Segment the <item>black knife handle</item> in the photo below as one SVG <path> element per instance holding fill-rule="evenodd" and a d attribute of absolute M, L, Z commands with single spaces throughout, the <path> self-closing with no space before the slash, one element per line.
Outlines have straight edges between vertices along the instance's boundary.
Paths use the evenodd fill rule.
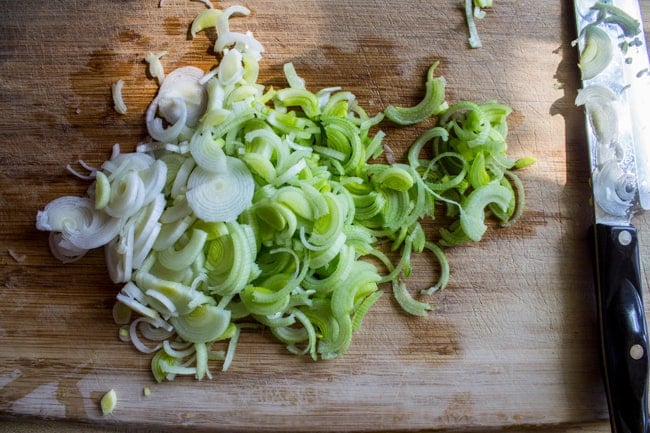
<path fill-rule="evenodd" d="M 641 288 L 637 232 L 633 226 L 614 226 L 603 224 L 595 224 L 596 286 L 598 310 L 598 319 L 601 338 L 605 385 L 612 429 L 613 433 L 648 433 L 648 335 Z"/>

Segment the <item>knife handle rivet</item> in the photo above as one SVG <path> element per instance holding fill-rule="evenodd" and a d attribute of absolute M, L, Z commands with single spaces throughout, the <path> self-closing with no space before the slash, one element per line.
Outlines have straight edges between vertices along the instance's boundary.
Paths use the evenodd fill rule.
<path fill-rule="evenodd" d="M 643 347 L 639 344 L 634 344 L 634 345 L 630 347 L 629 353 L 630 357 L 634 360 L 639 360 L 643 357 L 645 352 Z"/>
<path fill-rule="evenodd" d="M 632 236 L 630 232 L 626 230 L 623 230 L 619 232 L 618 237 L 618 241 L 620 245 L 624 246 L 628 246 L 632 241 Z"/>

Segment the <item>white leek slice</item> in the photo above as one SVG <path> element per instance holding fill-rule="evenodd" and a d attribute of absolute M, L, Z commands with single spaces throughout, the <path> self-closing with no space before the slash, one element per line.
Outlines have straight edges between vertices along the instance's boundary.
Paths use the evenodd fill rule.
<path fill-rule="evenodd" d="M 104 210 L 107 214 L 116 217 L 129 217 L 139 211 L 144 204 L 145 194 L 145 185 L 138 173 L 134 171 L 130 171 L 122 177 L 118 179 L 112 184 L 109 202 Z"/>
<path fill-rule="evenodd" d="M 104 208 L 108 203 L 110 199 L 110 182 L 107 176 L 101 171 L 97 170 L 95 173 L 95 209 L 100 210 Z"/>
<path fill-rule="evenodd" d="M 123 283 L 128 282 L 131 278 L 133 266 L 134 227 L 132 223 L 126 226 L 121 234 L 105 246 L 104 251 L 105 259 L 109 276 L 114 283 Z"/>
<path fill-rule="evenodd" d="M 218 68 L 218 78 L 224 86 L 227 86 L 235 83 L 242 79 L 244 75 L 244 67 L 242 61 L 242 54 L 237 48 L 223 50 L 224 54 Z"/>
<path fill-rule="evenodd" d="M 171 143 L 175 142 L 185 126 L 187 119 L 187 107 L 183 99 L 179 97 L 171 97 L 165 95 L 156 97 L 149 107 L 146 114 L 147 129 L 150 136 L 156 140 L 167 143 Z M 157 112 L 161 104 L 165 112 L 173 113 L 175 118 L 172 125 L 166 128 L 163 125 L 163 121 L 160 117 L 156 117 Z"/>
<path fill-rule="evenodd" d="M 143 206 L 145 206 L 152 202 L 160 193 L 164 188 L 167 178 L 167 166 L 163 161 L 157 160 L 148 168 L 138 172 L 143 182 L 144 189 Z"/>
<path fill-rule="evenodd" d="M 230 32 L 229 23 L 229 19 L 233 16 L 247 16 L 250 14 L 250 10 L 244 6 L 240 5 L 231 5 L 222 11 L 217 18 L 216 26 L 218 34 L 225 34 Z"/>
<path fill-rule="evenodd" d="M 252 33 L 248 32 L 247 33 L 227 32 L 219 35 L 215 44 L 215 51 L 219 52 L 223 52 L 226 48 L 233 47 L 239 50 L 242 54 L 249 53 L 253 55 L 255 59 L 259 59 L 264 49 L 263 45 L 253 37 Z"/>
<path fill-rule="evenodd" d="M 127 107 L 123 99 L 122 90 L 124 85 L 124 81 L 120 79 L 112 85 L 112 96 L 114 103 L 114 107 L 115 111 L 121 114 L 127 114 Z"/>
<path fill-rule="evenodd" d="M 207 93 L 201 82 L 204 73 L 201 69 L 191 66 L 187 66 L 176 69 L 166 76 L 161 84 L 157 95 L 150 105 L 146 113 L 146 121 L 149 134 L 156 140 L 165 143 L 174 143 L 186 126 L 191 127 L 195 126 L 205 109 L 207 102 Z M 163 127 L 163 119 L 171 125 L 166 128 Z"/>
<path fill-rule="evenodd" d="M 201 305 L 188 314 L 176 317 L 170 319 L 178 335 L 186 341 L 196 343 L 203 343 L 217 340 L 226 330 L 230 323 L 230 319 L 231 315 L 230 311 L 209 305 Z"/>
<path fill-rule="evenodd" d="M 78 260 L 84 256 L 89 250 L 77 247 L 64 238 L 61 232 L 50 232 L 48 239 L 48 243 L 52 254 L 55 258 L 63 263 L 70 263 Z"/>
<path fill-rule="evenodd" d="M 36 221 L 36 228 L 43 231 L 60 232 L 63 239 L 70 243 L 70 250 L 89 250 L 103 246 L 117 236 L 122 224 L 122 219 L 112 217 L 103 212 L 96 210 L 93 201 L 86 197 L 65 196 L 56 199 L 47 204 L 42 211 L 38 211 Z"/>
<path fill-rule="evenodd" d="M 211 133 L 207 132 L 196 132 L 190 142 L 190 151 L 198 166 L 212 173 L 219 173 L 227 170 L 226 163 L 226 156 L 223 150 L 224 140 L 215 140 Z"/>
<path fill-rule="evenodd" d="M 149 53 L 145 56 L 145 60 L 149 66 L 148 70 L 150 75 L 156 79 L 160 85 L 163 81 L 165 77 L 164 70 L 163 66 L 160 59 L 168 53 L 164 51 L 159 53 Z"/>
<path fill-rule="evenodd" d="M 227 222 L 234 221 L 251 204 L 255 185 L 252 175 L 245 164 L 241 160 L 228 156 L 225 172 L 217 174 L 190 188 L 186 195 L 188 203 L 197 217 L 209 222 Z"/>

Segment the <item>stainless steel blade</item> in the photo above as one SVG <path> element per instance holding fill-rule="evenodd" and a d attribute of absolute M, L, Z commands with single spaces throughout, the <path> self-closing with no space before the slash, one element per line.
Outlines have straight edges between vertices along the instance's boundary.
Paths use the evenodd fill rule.
<path fill-rule="evenodd" d="M 583 79 L 581 93 L 586 102 L 587 125 L 595 215 L 597 223 L 628 224 L 633 213 L 638 209 L 650 209 L 650 74 L 646 39 L 641 25 L 635 34 L 625 34 L 626 28 L 617 21 L 617 17 L 607 12 L 608 5 L 616 8 L 641 24 L 641 16 L 638 0 L 617 0 L 603 1 L 575 0 L 578 37 L 577 41 L 579 51 L 582 57 L 589 42 L 588 27 L 597 27 L 609 37 L 611 59 L 605 68 L 594 76 Z"/>

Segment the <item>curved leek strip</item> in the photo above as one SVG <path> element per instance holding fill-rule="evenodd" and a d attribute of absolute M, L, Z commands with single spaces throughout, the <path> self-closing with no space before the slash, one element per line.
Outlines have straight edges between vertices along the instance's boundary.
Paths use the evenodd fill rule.
<path fill-rule="evenodd" d="M 361 261 L 355 261 L 352 270 L 344 283 L 336 286 L 332 293 L 331 309 L 335 317 L 348 317 L 352 314 L 357 294 L 365 289 L 369 292 L 377 291 L 377 283 L 380 279 L 375 266 L 367 262 Z"/>
<path fill-rule="evenodd" d="M 323 359 L 334 359 L 346 352 L 351 342 L 352 336 L 352 321 L 349 315 L 339 317 L 335 317 L 335 320 L 337 329 L 336 338 L 330 339 L 320 339 L 317 350 Z"/>
<path fill-rule="evenodd" d="M 232 90 L 225 94 L 224 108 L 237 112 L 246 110 L 250 105 L 254 104 L 257 98 L 259 98 L 262 93 L 263 89 L 253 84 L 248 84 L 242 83 L 236 86 L 233 86 Z M 239 79 L 244 79 L 243 74 Z M 243 65 L 243 55 L 241 61 Z M 243 73 L 245 73 L 244 69 Z"/>
<path fill-rule="evenodd" d="M 233 246 L 237 244 L 237 248 L 233 250 L 229 250 L 230 257 L 227 262 L 231 264 L 230 268 L 225 274 L 221 273 L 212 272 L 216 265 L 214 258 L 208 254 L 206 265 L 209 281 L 209 291 L 224 296 L 240 292 L 244 288 L 251 278 L 253 270 L 254 259 L 256 252 L 253 245 L 248 241 L 246 231 L 246 226 L 235 223 L 227 223 L 230 240 Z"/>
<path fill-rule="evenodd" d="M 443 251 L 439 246 L 434 243 L 427 241 L 424 246 L 433 253 L 438 261 L 440 266 L 440 275 L 437 283 L 429 288 L 421 291 L 421 294 L 430 295 L 438 291 L 443 289 L 447 286 L 449 279 L 450 274 L 450 270 L 449 263 Z"/>
<path fill-rule="evenodd" d="M 600 74 L 611 62 L 613 58 L 613 43 L 608 33 L 596 25 L 588 25 L 584 30 L 585 45 L 580 57 L 578 65 L 581 71 L 581 76 L 582 80 L 588 80 L 593 78 Z"/>
<path fill-rule="evenodd" d="M 316 251 L 310 251 L 309 258 L 309 266 L 313 269 L 321 268 L 329 263 L 339 254 L 345 243 L 346 237 L 344 233 L 341 230 L 336 237 L 332 241 L 327 244 L 327 248 Z"/>
<path fill-rule="evenodd" d="M 222 85 L 227 86 L 235 83 L 242 79 L 244 75 L 243 57 L 241 52 L 235 48 L 229 50 L 225 50 L 221 61 L 218 67 L 218 78 Z"/>
<path fill-rule="evenodd" d="M 625 37 L 632 37 L 638 35 L 641 30 L 641 26 L 640 22 L 615 5 L 602 2 L 597 2 L 590 8 L 599 11 L 598 22 L 604 22 L 618 25 L 622 30 Z"/>
<path fill-rule="evenodd" d="M 385 194 L 387 201 L 384 211 L 384 226 L 390 230 L 395 231 L 406 226 L 403 224 L 406 222 L 414 206 L 410 199 L 409 191 L 386 190 Z"/>
<path fill-rule="evenodd" d="M 255 53 L 247 52 L 242 53 L 242 61 L 244 68 L 244 74 L 242 78 L 247 82 L 252 83 L 256 83 L 258 78 L 259 72 L 259 64 L 257 56 Z"/>
<path fill-rule="evenodd" d="M 150 365 L 152 373 L 156 381 L 159 383 L 166 379 L 169 379 L 165 368 L 170 365 L 174 365 L 178 362 L 178 358 L 168 354 L 164 350 L 160 350 L 152 357 Z"/>
<path fill-rule="evenodd" d="M 133 217 L 134 223 L 134 246 L 133 267 L 136 269 L 140 267 L 151 250 L 161 230 L 162 226 L 158 221 L 162 214 L 166 203 L 164 195 L 161 193 L 146 207 Z"/>
<path fill-rule="evenodd" d="M 469 181 L 472 187 L 476 189 L 487 184 L 492 180 L 489 174 L 486 170 L 486 166 L 485 157 L 483 152 L 479 152 L 474 159 L 470 168 L 469 173 Z"/>
<path fill-rule="evenodd" d="M 373 219 L 382 212 L 386 205 L 386 198 L 384 193 L 376 191 L 371 191 L 364 195 L 353 195 L 353 199 L 355 208 L 355 220 L 363 222 L 364 226 L 371 226 L 375 225 Z M 380 220 L 377 224 L 382 225 L 383 221 Z"/>
<path fill-rule="evenodd" d="M 150 75 L 157 80 L 159 85 L 163 82 L 165 75 L 163 66 L 160 60 L 163 56 L 167 55 L 167 52 L 163 52 L 159 53 L 150 53 L 145 56 L 145 60 L 149 66 L 148 70 Z"/>
<path fill-rule="evenodd" d="M 468 40 L 470 48 L 482 48 L 482 43 L 479 36 L 474 18 L 475 15 L 474 10 L 474 6 L 475 0 L 465 0 L 465 15 L 468 28 L 469 36 Z"/>
<path fill-rule="evenodd" d="M 170 196 L 174 198 L 181 196 L 185 194 L 187 190 L 187 183 L 188 179 L 197 164 L 193 158 L 186 158 L 179 168 L 177 172 L 176 177 L 171 185 Z"/>
<path fill-rule="evenodd" d="M 246 309 L 246 316 L 252 317 L 260 324 L 269 328 L 285 327 L 289 327 L 294 325 L 296 321 L 294 316 L 290 314 L 286 314 L 281 311 L 277 313 L 273 314 L 268 314 L 262 315 L 256 314 L 252 314 Z"/>
<path fill-rule="evenodd" d="M 241 331 L 241 327 L 245 325 L 236 325 L 234 332 L 230 339 L 223 362 L 222 371 L 226 371 L 231 364 L 234 358 L 235 352 L 238 342 Z"/>
<path fill-rule="evenodd" d="M 443 141 L 447 141 L 449 135 L 447 130 L 439 126 L 437 126 L 427 130 L 419 136 L 411 145 L 408 152 L 408 161 L 410 166 L 417 169 L 420 164 L 419 156 L 424 146 L 425 145 L 432 140 L 438 139 Z"/>
<path fill-rule="evenodd" d="M 494 203 L 505 210 L 513 199 L 513 194 L 512 190 L 504 187 L 501 185 L 492 183 L 474 190 L 466 199 L 463 206 L 460 218 L 460 224 L 462 229 L 469 238 L 474 241 L 479 241 L 487 228 L 484 222 L 485 216 L 485 207 L 490 203 Z"/>
<path fill-rule="evenodd" d="M 104 250 L 105 260 L 110 278 L 115 283 L 123 283 L 128 282 L 131 278 L 133 266 L 132 265 L 133 257 L 134 235 L 134 224 L 128 224 L 118 236 L 104 246 Z"/>
<path fill-rule="evenodd" d="M 354 175 L 358 170 L 365 160 L 365 150 L 362 145 L 358 129 L 355 125 L 346 118 L 332 117 L 322 119 L 322 121 L 329 146 L 344 153 L 348 157 L 343 166 L 346 174 L 350 174 Z"/>
<path fill-rule="evenodd" d="M 144 189 L 143 206 L 147 205 L 155 199 L 164 188 L 167 178 L 167 165 L 162 161 L 156 160 L 147 168 L 138 172 L 139 175 L 143 183 Z"/>
<path fill-rule="evenodd" d="M 424 181 L 428 179 L 431 172 L 431 177 L 439 180 L 428 182 L 428 187 L 434 191 L 444 191 L 459 187 L 465 181 L 469 171 L 467 160 L 463 158 L 460 154 L 453 152 L 444 152 L 439 154 L 430 161 L 422 176 Z M 450 159 L 458 162 L 460 168 L 457 174 L 454 175 L 446 171 L 441 175 L 435 176 L 434 172 L 438 164 L 448 163 Z"/>
<path fill-rule="evenodd" d="M 190 141 L 190 152 L 198 166 L 212 173 L 220 173 L 227 170 L 226 163 L 226 155 L 223 150 L 224 140 L 215 140 L 211 134 L 206 132 L 201 132 L 195 134 Z"/>
<path fill-rule="evenodd" d="M 290 87 L 283 89 L 277 91 L 276 97 L 283 105 L 288 107 L 295 106 L 300 106 L 304 113 L 310 118 L 314 118 L 320 114 L 320 104 L 315 94 L 303 88 Z"/>
<path fill-rule="evenodd" d="M 126 114 L 128 110 L 123 98 L 122 94 L 122 90 L 124 85 L 124 81 L 120 79 L 116 82 L 112 84 L 112 96 L 114 103 L 114 110 L 120 114 Z"/>
<path fill-rule="evenodd" d="M 507 214 L 502 219 L 501 227 L 508 227 L 517 222 L 523 214 L 525 205 L 525 193 L 523 184 L 517 175 L 510 171 L 505 171 L 504 176 L 509 182 L 515 193 L 515 206 L 513 210 Z"/>
<path fill-rule="evenodd" d="M 181 283 L 174 281 L 165 280 L 147 272 L 137 272 L 134 279 L 138 287 L 148 296 L 150 301 L 152 296 L 159 301 L 163 303 L 170 302 L 173 307 L 165 306 L 169 313 L 182 315 L 190 312 L 193 308 L 191 304 L 198 299 L 205 304 L 209 299 L 200 292 L 192 291 L 190 287 Z M 162 296 L 152 295 L 155 291 Z M 155 308 L 155 302 L 150 305 Z M 160 311 L 157 307 L 156 311 Z"/>
<path fill-rule="evenodd" d="M 387 167 L 375 175 L 372 179 L 377 185 L 397 191 L 406 191 L 414 185 L 415 181 L 408 171 L 398 166 L 393 166 L 391 167 Z"/>
<path fill-rule="evenodd" d="M 393 281 L 392 285 L 393 289 L 393 294 L 400 307 L 410 314 L 418 316 L 426 316 L 428 312 L 433 308 L 429 303 L 418 301 L 412 297 L 408 290 L 406 285 L 398 279 Z"/>
<path fill-rule="evenodd" d="M 192 231 L 190 239 L 180 250 L 178 250 L 172 246 L 164 250 L 158 255 L 158 259 L 162 265 L 169 269 L 178 271 L 189 267 L 196 259 L 198 255 L 202 253 L 203 247 L 207 239 L 207 233 L 201 230 L 194 228 Z"/>
<path fill-rule="evenodd" d="M 339 251 L 334 270 L 325 276 L 314 273 L 307 275 L 302 282 L 302 286 L 307 289 L 314 290 L 318 293 L 323 294 L 331 292 L 336 287 L 340 287 L 349 276 L 352 271 L 354 263 L 356 262 L 355 251 L 354 247 L 346 244 Z"/>
<path fill-rule="evenodd" d="M 314 245 L 325 245 L 331 243 L 335 239 L 335 235 L 342 232 L 343 227 L 347 211 L 333 193 L 324 193 L 323 197 L 327 205 L 329 212 L 315 220 L 312 233 L 308 241 Z"/>
<path fill-rule="evenodd" d="M 283 333 L 278 331 L 282 330 L 287 331 L 293 328 L 283 327 L 273 328 L 274 334 L 282 341 L 288 344 L 287 349 L 292 353 L 299 355 L 303 355 L 309 353 L 313 360 L 317 360 L 316 345 L 317 347 L 317 337 L 315 329 L 313 325 L 307 316 L 303 312 L 296 308 L 291 310 L 291 314 L 298 320 L 303 327 L 298 332 L 294 331 L 293 333 Z M 299 350 L 296 345 L 305 341 L 306 339 L 307 343 L 303 349 Z"/>
<path fill-rule="evenodd" d="M 250 286 L 243 289 L 240 293 L 240 298 L 248 311 L 252 314 L 268 316 L 284 311 L 289 305 L 290 297 L 288 293 L 274 301 L 268 302 L 263 302 L 256 300 L 256 295 L 264 296 L 268 296 L 275 292 L 265 287 L 255 286 Z"/>
<path fill-rule="evenodd" d="M 297 89 L 305 89 L 305 81 L 297 73 L 293 63 L 289 62 L 284 64 L 283 69 L 287 82 L 290 88 Z"/>
<path fill-rule="evenodd" d="M 193 223 L 196 219 L 191 214 L 182 219 L 162 224 L 161 230 L 152 247 L 156 251 L 161 251 L 169 248 L 176 243 Z"/>
<path fill-rule="evenodd" d="M 194 347 L 196 358 L 196 373 L 195 378 L 198 380 L 202 380 L 206 375 L 211 376 L 208 370 L 208 354 L 207 345 L 203 342 L 194 343 Z"/>
<path fill-rule="evenodd" d="M 270 241 L 274 234 L 278 240 L 288 240 L 293 236 L 297 229 L 298 222 L 295 214 L 286 206 L 280 203 L 274 202 L 264 202 L 255 206 L 255 212 L 258 218 L 262 220 L 271 230 L 267 233 Z"/>
<path fill-rule="evenodd" d="M 445 80 L 441 77 L 435 77 L 432 75 L 440 62 L 435 62 L 429 68 L 425 85 L 425 96 L 419 103 L 414 106 L 408 107 L 398 107 L 390 104 L 384 111 L 385 116 L 391 121 L 400 125 L 412 125 L 423 121 L 440 112 L 444 105 L 445 91 Z"/>
<path fill-rule="evenodd" d="M 100 210 L 106 207 L 110 199 L 110 182 L 107 176 L 103 172 L 98 170 L 95 177 L 95 209 Z"/>
<path fill-rule="evenodd" d="M 283 186 L 277 193 L 275 199 L 277 202 L 282 204 L 287 207 L 300 218 L 307 220 L 314 220 L 314 212 L 309 200 L 298 187 L 292 186 Z"/>
<path fill-rule="evenodd" d="M 229 47 L 233 47 L 244 53 L 250 52 L 258 57 L 264 50 L 264 48 L 260 42 L 256 40 L 250 32 L 244 33 L 230 32 L 220 33 L 215 43 L 214 48 L 216 52 L 222 52 Z"/>
<path fill-rule="evenodd" d="M 330 202 L 326 199 L 324 195 L 313 186 L 308 183 L 300 183 L 299 187 L 303 193 L 310 204 L 311 210 L 312 208 L 313 219 L 317 220 L 329 213 L 330 209 Z"/>
<path fill-rule="evenodd" d="M 127 173 L 119 179 L 115 180 L 111 188 L 111 193 L 109 201 L 104 209 L 107 214 L 116 217 L 128 217 L 136 213 L 144 205 L 145 193 L 145 188 L 144 183 L 137 172 L 133 171 Z"/>
<path fill-rule="evenodd" d="M 221 14 L 222 16 L 222 11 L 218 9 L 214 8 L 210 8 L 203 11 L 196 16 L 193 21 L 190 28 L 190 34 L 192 38 L 196 36 L 196 34 L 207 29 L 212 28 L 216 28 L 218 19 Z"/>
<path fill-rule="evenodd" d="M 209 305 L 201 305 L 189 313 L 178 317 L 172 317 L 169 322 L 172 323 L 177 334 L 186 341 L 197 343 L 204 343 L 217 340 L 226 330 L 230 323 L 230 311 L 222 309 Z"/>
<path fill-rule="evenodd" d="M 233 16 L 247 16 L 250 14 L 250 10 L 244 6 L 238 5 L 233 5 L 228 7 L 221 12 L 217 18 L 216 27 L 218 34 L 225 34 L 230 32 L 229 23 L 229 19 Z"/>
<path fill-rule="evenodd" d="M 185 126 L 187 119 L 187 106 L 181 97 L 175 97 L 168 99 L 159 96 L 154 99 L 146 113 L 147 126 L 149 135 L 156 140 L 167 143 L 173 143 L 177 141 L 180 134 Z M 163 127 L 163 122 L 161 118 L 155 116 L 161 104 L 164 104 L 168 110 L 172 109 L 179 112 L 177 117 L 172 125 L 166 128 Z"/>
<path fill-rule="evenodd" d="M 595 84 L 579 90 L 575 102 L 577 106 L 584 106 L 594 133 L 599 143 L 604 145 L 608 145 L 618 138 L 619 130 L 619 121 L 618 110 L 616 106 L 619 98 L 610 88 L 601 85 Z"/>
<path fill-rule="evenodd" d="M 353 332 L 361 329 L 362 324 L 363 320 L 373 305 L 383 296 L 384 292 L 376 290 L 372 293 L 363 299 L 363 300 L 356 308 L 352 317 L 352 328 Z"/>

